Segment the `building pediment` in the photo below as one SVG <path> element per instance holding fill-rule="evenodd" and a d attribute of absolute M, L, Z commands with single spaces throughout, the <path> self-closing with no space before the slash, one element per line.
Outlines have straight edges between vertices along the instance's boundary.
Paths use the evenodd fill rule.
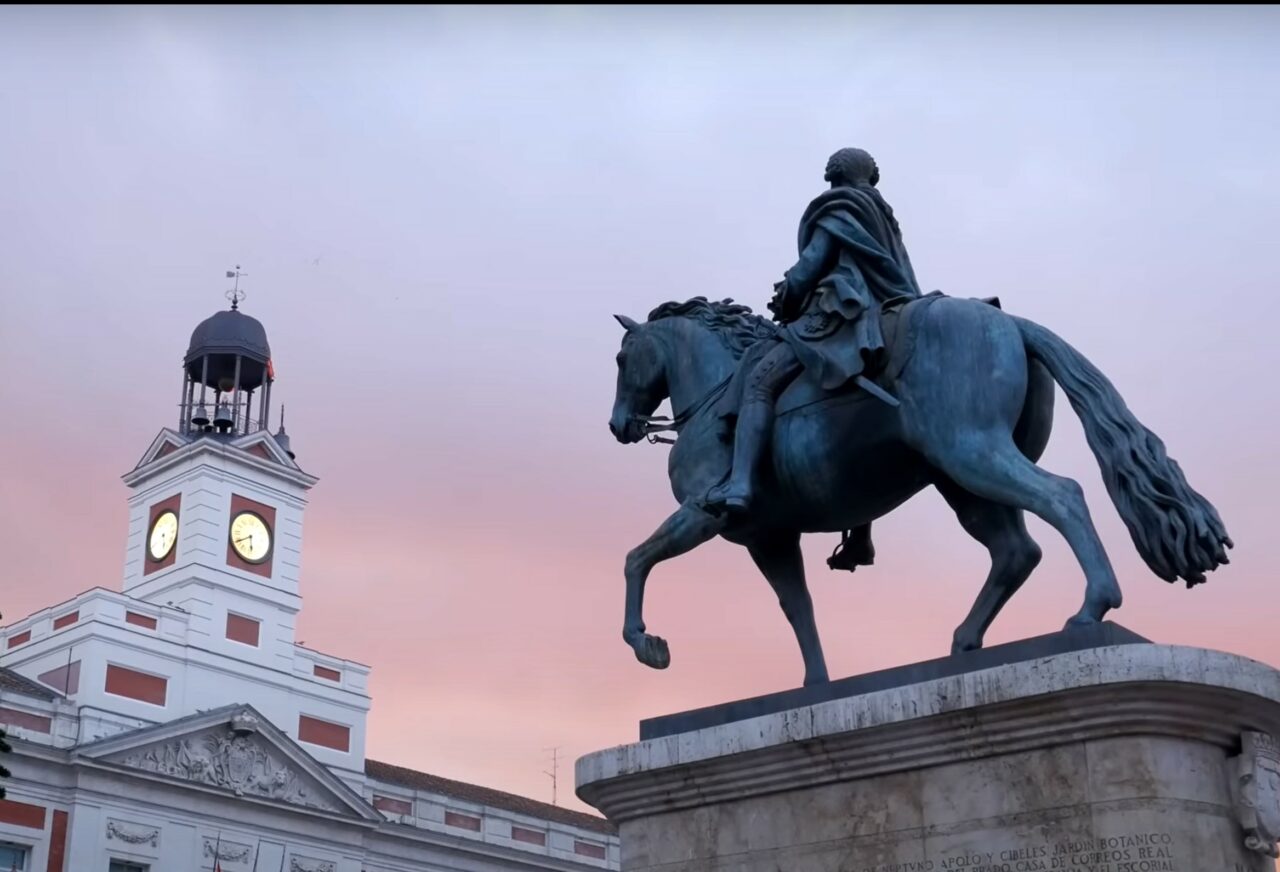
<path fill-rule="evenodd" d="M 165 427 L 156 437 L 136 465 L 135 470 L 143 467 L 153 462 L 169 455 L 187 446 L 190 440 L 173 430 Z"/>
<path fill-rule="evenodd" d="M 271 434 L 261 431 L 228 439 L 214 434 L 202 434 L 196 437 L 188 437 L 166 428 L 159 433 L 134 469 L 124 475 L 122 480 L 130 487 L 135 487 L 184 463 L 212 458 L 221 467 L 228 456 L 235 457 L 245 469 L 255 470 L 306 488 L 314 486 L 319 479 L 302 471 L 296 462 L 281 447 Z"/>
<path fill-rule="evenodd" d="M 264 459 L 274 462 L 291 469 L 299 469 L 298 465 L 280 446 L 274 437 L 269 432 L 261 430 L 240 437 L 230 442 L 231 446 Z"/>
<path fill-rule="evenodd" d="M 234 705 L 112 737 L 79 747 L 75 755 L 81 760 L 110 767 L 127 769 L 243 797 L 374 821 L 382 818 L 363 798 L 248 705 Z"/>

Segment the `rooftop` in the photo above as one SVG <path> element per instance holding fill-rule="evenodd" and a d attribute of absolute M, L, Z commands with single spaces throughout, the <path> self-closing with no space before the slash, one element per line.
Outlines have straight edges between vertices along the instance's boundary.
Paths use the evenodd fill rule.
<path fill-rule="evenodd" d="M 617 828 L 604 818 L 578 812 L 494 789 L 453 780 L 402 767 L 367 759 L 365 765 L 366 775 L 376 781 L 453 797 L 474 803 L 563 824 L 608 835 L 616 835 Z"/>
<path fill-rule="evenodd" d="M 10 692 L 47 701 L 52 701 L 62 696 L 46 686 L 24 677 L 6 667 L 0 667 L 0 692 Z"/>

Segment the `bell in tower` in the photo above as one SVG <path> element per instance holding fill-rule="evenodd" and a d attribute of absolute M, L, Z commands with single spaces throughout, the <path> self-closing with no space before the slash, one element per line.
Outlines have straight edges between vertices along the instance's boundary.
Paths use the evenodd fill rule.
<path fill-rule="evenodd" d="M 258 320 L 239 311 L 239 303 L 246 295 L 237 285 L 244 274 L 237 270 L 227 272 L 227 278 L 236 278 L 236 286 L 228 292 L 231 308 L 216 313 L 195 327 L 185 356 L 179 432 L 194 436 L 209 433 L 237 436 L 268 429 L 271 388 L 274 378 L 269 345 L 264 327 Z"/>

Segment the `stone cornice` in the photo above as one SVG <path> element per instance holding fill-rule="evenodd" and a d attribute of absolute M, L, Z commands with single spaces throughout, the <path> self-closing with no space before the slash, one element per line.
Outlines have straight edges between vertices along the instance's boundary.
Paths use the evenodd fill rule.
<path fill-rule="evenodd" d="M 1230 749 L 1238 745 L 1240 732 L 1247 729 L 1280 734 L 1280 672 L 1256 661 L 1216 651 L 1156 645 L 1128 645 L 1064 654 L 868 694 L 598 752 L 577 760 L 577 794 L 614 822 L 716 802 L 937 765 L 961 759 L 995 755 L 1117 735 L 1160 735 L 1195 738 Z"/>
<path fill-rule="evenodd" d="M 134 487 L 149 479 L 160 475 L 201 455 L 210 455 L 221 458 L 234 458 L 236 462 L 274 478 L 285 481 L 307 491 L 319 481 L 318 477 L 308 474 L 295 467 L 287 467 L 275 462 L 262 458 L 234 445 L 209 438 L 200 438 L 186 444 L 171 453 L 142 464 L 124 475 L 122 479 L 127 486 Z"/>

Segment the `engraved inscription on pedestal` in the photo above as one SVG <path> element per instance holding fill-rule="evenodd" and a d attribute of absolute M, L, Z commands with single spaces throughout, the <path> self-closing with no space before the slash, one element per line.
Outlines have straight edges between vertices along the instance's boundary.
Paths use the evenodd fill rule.
<path fill-rule="evenodd" d="M 1258 732 L 1247 732 L 1242 735 L 1242 753 L 1233 759 L 1237 814 L 1244 832 L 1244 842 L 1248 849 L 1274 858 L 1280 856 L 1280 752 L 1280 744 L 1273 736 Z"/>

